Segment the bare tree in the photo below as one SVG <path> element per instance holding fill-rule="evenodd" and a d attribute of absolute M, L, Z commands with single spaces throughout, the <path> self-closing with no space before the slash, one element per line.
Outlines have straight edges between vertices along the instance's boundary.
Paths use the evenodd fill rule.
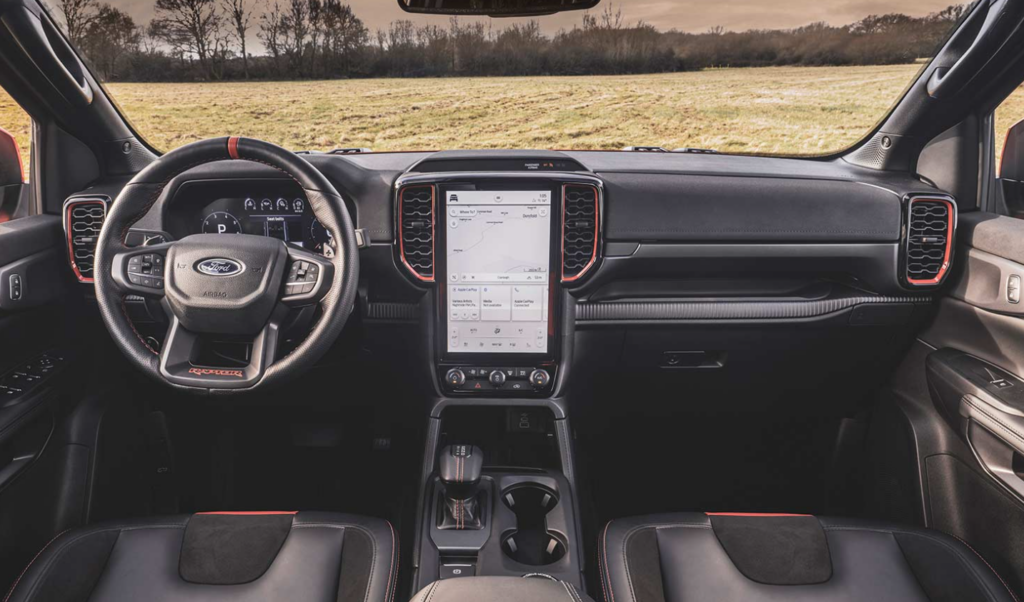
<path fill-rule="evenodd" d="M 95 18 L 99 8 L 97 0 L 60 0 L 60 6 L 66 25 L 66 33 L 71 42 L 77 46 L 82 42 L 90 24 Z"/>
<path fill-rule="evenodd" d="M 343 4 L 338 0 L 324 0 L 323 12 L 324 34 L 323 47 L 329 60 L 333 59 L 340 68 L 343 74 L 349 75 L 355 60 L 355 56 L 368 42 L 368 32 L 364 24 L 354 13 L 348 4 Z M 326 68 L 331 69 L 332 65 L 328 64 Z"/>
<path fill-rule="evenodd" d="M 320 37 L 322 32 L 324 17 L 324 3 L 320 0 L 307 0 L 307 19 L 310 38 L 310 75 L 316 77 L 316 58 Z"/>
<path fill-rule="evenodd" d="M 308 6 L 305 0 L 289 0 L 288 9 L 284 17 L 285 26 L 285 51 L 291 60 L 296 74 L 303 75 L 303 56 L 308 30 Z"/>
<path fill-rule="evenodd" d="M 205 76 L 212 79 L 216 73 L 216 62 L 221 56 L 220 49 L 222 18 L 217 9 L 216 0 L 156 0 L 155 6 L 156 18 L 151 22 L 168 43 L 172 45 L 186 41 L 188 52 L 196 57 Z"/>
<path fill-rule="evenodd" d="M 133 54 L 139 51 L 142 37 L 142 33 L 129 14 L 108 4 L 102 4 L 86 29 L 81 48 L 92 64 L 100 73 L 104 80 L 116 79 L 123 68 L 125 61 Z"/>
<path fill-rule="evenodd" d="M 249 69 L 246 42 L 246 38 L 253 12 L 252 8 L 249 4 L 248 0 L 222 0 L 222 7 L 230 23 L 233 34 L 239 44 L 243 63 L 243 71 L 245 79 L 249 79 Z"/>
<path fill-rule="evenodd" d="M 261 16 L 258 37 L 272 57 L 275 71 L 280 71 L 280 58 L 284 50 L 286 30 L 285 16 L 278 0 L 274 0 L 272 5 L 268 0 L 267 7 Z"/>

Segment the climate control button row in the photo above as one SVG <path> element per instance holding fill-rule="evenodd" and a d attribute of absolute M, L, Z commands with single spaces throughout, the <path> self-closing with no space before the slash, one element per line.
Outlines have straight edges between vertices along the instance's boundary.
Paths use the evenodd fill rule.
<path fill-rule="evenodd" d="M 513 392 L 532 392 L 542 390 L 550 384 L 551 376 L 546 370 L 529 367 L 502 368 L 494 367 L 458 367 L 447 370 L 444 381 L 448 388 L 459 391 L 492 391 L 497 390 Z"/>

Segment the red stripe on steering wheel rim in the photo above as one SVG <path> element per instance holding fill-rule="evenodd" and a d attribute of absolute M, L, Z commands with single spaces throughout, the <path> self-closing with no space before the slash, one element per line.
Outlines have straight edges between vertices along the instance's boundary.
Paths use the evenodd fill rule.
<path fill-rule="evenodd" d="M 239 159 L 238 148 L 239 137 L 233 136 L 228 138 L 228 153 L 231 159 Z"/>

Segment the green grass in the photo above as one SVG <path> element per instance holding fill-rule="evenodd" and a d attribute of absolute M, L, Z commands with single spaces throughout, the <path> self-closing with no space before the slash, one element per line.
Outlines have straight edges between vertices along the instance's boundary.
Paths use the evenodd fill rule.
<path fill-rule="evenodd" d="M 151 84 L 127 83 L 110 84 L 107 88 L 142 136 L 163 151 L 197 140 L 224 135 L 241 135 L 268 140 L 295 150 L 366 146 L 378 151 L 483 148 L 616 149 L 629 145 L 692 146 L 739 153 L 822 154 L 840 150 L 857 141 L 881 118 L 919 70 L 920 65 L 854 67 L 791 67 L 740 69 L 634 76 L 337 80 L 333 81 Z M 7 97 L 0 97 L 0 125 L 12 132 L 27 153 L 29 121 Z M 1024 116 L 1024 98 L 1014 97 L 997 114 L 1000 128 Z"/>

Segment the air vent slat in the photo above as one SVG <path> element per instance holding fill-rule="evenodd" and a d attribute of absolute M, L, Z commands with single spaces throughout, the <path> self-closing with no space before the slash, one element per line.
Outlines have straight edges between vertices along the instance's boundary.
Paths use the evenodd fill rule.
<path fill-rule="evenodd" d="M 940 282 L 949 265 L 951 226 L 953 218 L 953 206 L 949 201 L 937 199 L 911 199 L 907 225 L 906 268 L 906 278 L 909 283 L 915 285 L 932 285 Z"/>
<path fill-rule="evenodd" d="M 434 222 L 435 194 L 433 186 L 423 185 L 403 188 L 399 191 L 401 256 L 408 269 L 419 279 L 426 282 L 434 282 L 434 246 L 435 226 Z"/>
<path fill-rule="evenodd" d="M 562 261 L 562 282 L 569 282 L 579 279 L 593 264 L 596 259 L 596 253 L 598 222 L 598 192 L 596 186 L 568 184 L 563 187 Z"/>
<path fill-rule="evenodd" d="M 95 248 L 105 219 L 108 199 L 99 197 L 75 198 L 67 201 L 65 211 L 65 229 L 68 242 L 69 260 L 78 280 L 84 282 L 91 282 L 93 278 Z"/>

